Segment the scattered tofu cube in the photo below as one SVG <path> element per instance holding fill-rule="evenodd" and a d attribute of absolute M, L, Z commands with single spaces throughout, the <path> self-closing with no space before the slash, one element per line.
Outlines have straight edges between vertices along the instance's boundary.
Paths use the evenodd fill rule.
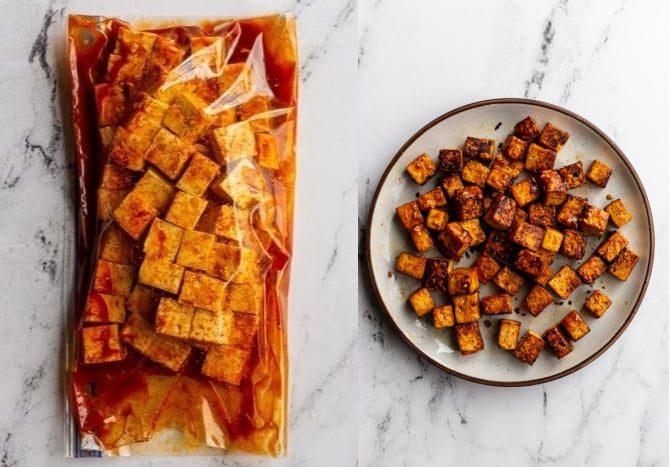
<path fill-rule="evenodd" d="M 210 251 L 208 267 L 206 271 L 213 276 L 227 281 L 233 277 L 239 269 L 241 261 L 241 251 L 239 247 L 222 243 L 214 243 Z"/>
<path fill-rule="evenodd" d="M 195 153 L 192 157 L 186 169 L 177 183 L 177 188 L 194 196 L 199 197 L 203 195 L 210 184 L 217 176 L 219 169 L 219 165 L 201 153 Z"/>
<path fill-rule="evenodd" d="M 540 191 L 538 183 L 535 177 L 529 177 L 519 182 L 514 184 L 510 188 L 510 192 L 519 207 L 524 207 L 540 198 Z"/>
<path fill-rule="evenodd" d="M 148 200 L 145 199 L 131 191 L 123 200 L 113 212 L 112 216 L 116 222 L 129 236 L 135 240 L 139 240 L 149 226 L 152 221 L 158 214 L 158 210 L 149 204 Z"/>
<path fill-rule="evenodd" d="M 527 249 L 523 249 L 519 251 L 513 265 L 521 271 L 531 276 L 536 276 L 542 273 L 549 264 L 552 259 L 548 256 L 537 251 L 532 251 Z"/>
<path fill-rule="evenodd" d="M 572 259 L 581 259 L 585 256 L 587 242 L 584 234 L 575 230 L 570 229 L 566 229 L 562 231 L 564 236 L 559 252 L 562 255 Z"/>
<path fill-rule="evenodd" d="M 579 221 L 579 229 L 585 234 L 593 236 L 599 236 L 604 234 L 609 220 L 609 215 L 606 211 L 587 204 L 582 213 L 582 216 Z"/>
<path fill-rule="evenodd" d="M 396 259 L 395 266 L 397 271 L 420 280 L 423 279 L 426 263 L 425 257 L 413 255 L 407 252 L 401 252 Z"/>
<path fill-rule="evenodd" d="M 424 185 L 428 179 L 429 179 L 437 172 L 437 167 L 433 160 L 427 154 L 423 153 L 415 159 L 406 167 L 406 171 L 415 182 L 420 185 Z"/>
<path fill-rule="evenodd" d="M 549 280 L 548 284 L 555 293 L 564 300 L 569 298 L 570 294 L 582 283 L 574 270 L 569 265 L 565 265 Z"/>
<path fill-rule="evenodd" d="M 442 188 L 438 187 L 434 189 L 419 196 L 417 200 L 418 205 L 421 211 L 426 211 L 432 208 L 443 207 L 447 205 L 447 200 Z"/>
<path fill-rule="evenodd" d="M 621 199 L 616 199 L 607 205 L 604 209 L 609 215 L 609 220 L 619 229 L 632 220 L 632 215 L 628 211 L 623 203 Z"/>
<path fill-rule="evenodd" d="M 551 252 L 558 253 L 560 249 L 563 239 L 563 233 L 560 231 L 551 227 L 546 227 L 544 236 L 541 247 L 546 250 Z"/>
<path fill-rule="evenodd" d="M 191 324 L 193 320 L 195 309 L 190 306 L 185 306 L 170 298 L 162 297 L 156 311 L 155 321 L 154 326 L 157 333 L 179 338 L 188 340 L 191 332 Z"/>
<path fill-rule="evenodd" d="M 124 323 L 126 315 L 125 306 L 125 301 L 124 297 L 99 293 L 92 290 L 89 294 L 84 312 L 84 323 Z"/>
<path fill-rule="evenodd" d="M 476 269 L 472 268 L 457 268 L 449 272 L 447 276 L 447 290 L 450 295 L 458 295 L 469 294 L 475 292 L 479 289 L 479 281 Z"/>
<path fill-rule="evenodd" d="M 609 297 L 599 290 L 596 290 L 591 296 L 587 298 L 584 304 L 584 308 L 588 311 L 592 313 L 596 318 L 600 318 L 612 304 L 612 302 Z"/>
<path fill-rule="evenodd" d="M 480 351 L 484 349 L 484 344 L 477 321 L 468 323 L 458 324 L 454 327 L 459 348 L 462 355 L 468 355 Z"/>
<path fill-rule="evenodd" d="M 518 137 L 513 135 L 509 135 L 506 139 L 503 145 L 502 149 L 502 153 L 507 157 L 512 160 L 523 160 L 529 143 Z"/>
<path fill-rule="evenodd" d="M 568 132 L 557 127 L 551 123 L 547 123 L 540 134 L 537 141 L 540 144 L 546 148 L 558 151 L 566 144 L 569 138 Z"/>
<path fill-rule="evenodd" d="M 153 316 L 158 305 L 160 297 L 152 288 L 139 284 L 135 284 L 125 303 L 125 308 L 129 311 L 140 315 L 146 319 L 153 321 Z"/>
<path fill-rule="evenodd" d="M 249 122 L 238 122 L 212 130 L 210 134 L 210 139 L 211 145 L 214 151 L 214 155 L 217 161 L 222 164 L 227 164 L 239 159 L 253 157 L 257 156 L 258 150 L 253 128 Z"/>
<path fill-rule="evenodd" d="M 534 285 L 521 304 L 531 315 L 536 317 L 548 306 L 552 303 L 554 299 L 548 291 L 539 285 Z"/>
<path fill-rule="evenodd" d="M 178 190 L 165 216 L 165 220 L 184 229 L 194 229 L 208 204 L 206 200 Z"/>
<path fill-rule="evenodd" d="M 280 166 L 280 160 L 277 139 L 275 136 L 269 133 L 255 133 L 256 143 L 258 150 L 258 164 L 262 167 L 269 170 L 278 170 Z"/>
<path fill-rule="evenodd" d="M 115 223 L 112 223 L 103 229 L 100 240 L 99 253 L 99 258 L 115 263 L 124 264 L 135 264 L 136 258 L 135 245 L 131 238 Z"/>
<path fill-rule="evenodd" d="M 583 282 L 591 284 L 606 271 L 607 267 L 606 263 L 598 256 L 592 256 L 585 262 L 577 268 L 577 274 L 579 275 Z"/>
<path fill-rule="evenodd" d="M 481 300 L 481 308 L 483 314 L 488 315 L 510 314 L 513 312 L 513 308 L 510 294 L 503 293 L 484 297 Z"/>
<path fill-rule="evenodd" d="M 151 259 L 145 258 L 141 264 L 138 276 L 138 282 L 142 284 L 162 290 L 172 294 L 177 294 L 181 285 L 184 272 L 184 267 L 163 259 Z"/>
<path fill-rule="evenodd" d="M 423 287 L 413 292 L 409 297 L 409 301 L 412 307 L 416 313 L 419 318 L 431 311 L 435 308 L 435 304 L 432 297 L 429 292 L 427 288 Z"/>
<path fill-rule="evenodd" d="M 464 161 L 462 151 L 459 149 L 440 149 L 438 153 L 438 167 L 441 171 L 448 172 L 462 172 L 464 167 Z"/>
<path fill-rule="evenodd" d="M 541 273 L 533 277 L 534 282 L 542 286 L 546 286 L 550 278 L 553 277 L 554 273 L 552 269 L 547 266 Z"/>
<path fill-rule="evenodd" d="M 176 261 L 180 265 L 186 267 L 201 270 L 207 270 L 210 262 L 209 257 L 212 248 L 216 240 L 215 236 L 208 233 L 195 230 L 184 230 Z"/>
<path fill-rule="evenodd" d="M 536 122 L 532 117 L 528 116 L 514 125 L 514 134 L 524 141 L 528 141 L 532 140 L 538 136 L 541 132 L 540 128 Z"/>
<path fill-rule="evenodd" d="M 539 356 L 544 346 L 544 342 L 543 338 L 532 330 L 528 330 L 521 339 L 513 353 L 514 356 L 523 362 L 532 366 Z"/>
<path fill-rule="evenodd" d="M 499 347 L 504 350 L 515 350 L 517 346 L 521 325 L 519 321 L 507 319 L 501 319 L 500 322 L 497 342 Z"/>
<path fill-rule="evenodd" d="M 491 165 L 491 170 L 499 169 L 504 171 L 510 175 L 515 179 L 520 176 L 524 168 L 524 162 L 517 160 L 513 160 L 508 158 L 502 154 L 498 154 L 493 161 Z"/>
<path fill-rule="evenodd" d="M 419 252 L 423 253 L 431 249 L 435 246 L 432 238 L 430 234 L 424 225 L 418 225 L 411 228 L 409 232 L 412 240 L 416 248 Z"/>
<path fill-rule="evenodd" d="M 557 170 L 544 170 L 540 172 L 540 185 L 543 196 L 543 201 L 546 206 L 559 206 L 567 199 L 567 186 Z"/>
<path fill-rule="evenodd" d="M 212 347 L 207 353 L 201 369 L 202 374 L 209 377 L 228 384 L 236 385 L 240 384 L 243 376 L 243 372 L 250 355 L 250 350 L 227 345 L 218 345 Z"/>
<path fill-rule="evenodd" d="M 164 259 L 168 261 L 174 261 L 179 250 L 183 234 L 183 229 L 169 222 L 164 221 L 156 217 L 150 227 L 144 242 L 143 249 L 146 258 L 153 259 Z"/>
<path fill-rule="evenodd" d="M 640 258 L 640 256 L 628 248 L 624 248 L 618 256 L 617 256 L 609 267 L 609 273 L 618 279 L 624 281 L 627 279 Z"/>
<path fill-rule="evenodd" d="M 105 294 L 123 297 L 128 297 L 133 284 L 136 270 L 133 266 L 119 264 L 100 259 L 97 262 L 93 284 L 93 290 Z"/>
<path fill-rule="evenodd" d="M 583 170 L 583 165 L 581 161 L 576 162 L 565 166 L 559 169 L 559 173 L 565 182 L 568 190 L 570 190 L 582 186 L 586 184 L 586 178 L 585 174 Z"/>
<path fill-rule="evenodd" d="M 218 279 L 199 272 L 195 272 L 187 270 L 184 274 L 183 283 L 178 300 L 180 304 L 193 306 L 215 312 L 221 312 L 226 296 L 226 283 Z"/>
<path fill-rule="evenodd" d="M 108 324 L 106 325 L 101 325 L 85 327 L 81 330 L 83 353 L 83 363 L 88 364 L 106 363 L 122 360 L 125 356 L 125 352 L 121 344 L 119 337 L 119 329 L 118 324 Z"/>
<path fill-rule="evenodd" d="M 561 207 L 557 215 L 556 220 L 565 227 L 572 229 L 577 229 L 584 210 L 588 204 L 588 200 L 585 198 L 568 195 L 567 199 Z"/>
<path fill-rule="evenodd" d="M 499 263 L 492 257 L 488 253 L 482 252 L 477 258 L 472 265 L 472 266 L 477 272 L 480 283 L 486 284 L 497 274 L 501 267 Z"/>
<path fill-rule="evenodd" d="M 495 190 L 502 193 L 506 192 L 512 185 L 516 179 L 516 176 L 507 169 L 498 167 L 493 167 L 490 171 L 488 176 L 486 180 L 486 185 L 490 186 Z"/>
<path fill-rule="evenodd" d="M 440 252 L 447 258 L 455 260 L 459 260 L 465 252 L 472 244 L 472 236 L 458 223 L 454 222 L 450 222 L 443 231 L 438 234 L 437 239 L 437 246 Z"/>
<path fill-rule="evenodd" d="M 494 140 L 484 139 L 468 136 L 464 144 L 463 154 L 467 157 L 472 158 L 477 158 L 481 160 L 489 162 L 493 160 L 496 145 Z"/>
<path fill-rule="evenodd" d="M 473 247 L 485 242 L 486 238 L 486 233 L 483 229 L 480 222 L 478 218 L 474 218 L 463 221 L 459 221 L 458 224 L 471 236 L 472 240 L 470 247 Z"/>
<path fill-rule="evenodd" d="M 513 199 L 501 194 L 499 194 L 494 197 L 491 205 L 484 215 L 483 220 L 492 227 L 499 230 L 508 230 L 512 225 L 516 211 L 516 203 Z"/>
<path fill-rule="evenodd" d="M 577 341 L 589 332 L 590 328 L 576 310 L 572 310 L 562 319 L 560 324 L 565 330 L 573 341 Z"/>
<path fill-rule="evenodd" d="M 422 214 L 416 201 L 412 201 L 399 206 L 396 209 L 396 213 L 401 222 L 406 230 L 410 230 L 413 226 L 424 224 L 424 218 Z"/>
<path fill-rule="evenodd" d="M 484 211 L 483 200 L 483 191 L 477 186 L 469 186 L 456 190 L 452 201 L 456 217 L 461 221 L 481 217 Z"/>
<path fill-rule="evenodd" d="M 494 277 L 492 282 L 509 294 L 514 296 L 520 289 L 524 282 L 524 278 L 510 269 L 510 268 L 504 265 Z"/>
<path fill-rule="evenodd" d="M 447 327 L 452 327 L 456 324 L 455 319 L 454 313 L 452 305 L 444 305 L 440 306 L 436 306 L 433 310 L 433 323 L 435 328 L 440 329 Z"/>
<path fill-rule="evenodd" d="M 483 251 L 488 254 L 496 257 L 504 261 L 510 261 L 514 257 L 516 248 L 514 244 L 509 241 L 503 233 L 499 232 L 490 232 L 485 243 Z"/>
<path fill-rule="evenodd" d="M 187 141 L 194 141 L 204 136 L 212 124 L 214 123 L 213 118 L 207 115 L 204 110 L 208 105 L 206 101 L 196 94 L 188 92 L 178 94 L 167 110 L 162 124 L 179 137 Z"/>
<path fill-rule="evenodd" d="M 538 174 L 545 170 L 549 170 L 553 169 L 557 153 L 555 150 L 545 148 L 535 143 L 530 143 L 526 155 L 524 167 L 531 172 L 538 173 Z"/>
<path fill-rule="evenodd" d="M 445 176 L 440 179 L 440 184 L 447 195 L 448 199 L 453 199 L 457 190 L 464 188 L 460 174 L 454 173 L 449 175 Z"/>
<path fill-rule="evenodd" d="M 485 184 L 490 172 L 488 167 L 477 161 L 471 160 L 465 163 L 461 176 L 462 180 L 466 182 L 471 183 L 480 187 L 480 188 L 484 188 Z"/>
<path fill-rule="evenodd" d="M 428 212 L 425 219 L 425 226 L 429 229 L 435 231 L 439 231 L 443 230 L 446 226 L 449 220 L 447 212 L 440 209 L 435 208 L 431 208 Z"/>
<path fill-rule="evenodd" d="M 610 263 L 628 246 L 629 242 L 625 236 L 618 231 L 615 231 L 597 248 L 596 253 L 608 263 Z"/>
<path fill-rule="evenodd" d="M 559 360 L 568 354 L 573 351 L 574 347 L 572 343 L 563 333 L 558 325 L 556 325 L 551 327 L 544 332 L 543 337 L 550 348 Z"/>
<path fill-rule="evenodd" d="M 586 173 L 586 178 L 595 184 L 603 188 L 606 186 L 612 174 L 612 169 L 605 164 L 599 160 L 594 160 L 590 166 Z"/>
<path fill-rule="evenodd" d="M 145 153 L 145 159 L 154 165 L 171 180 L 177 179 L 183 170 L 191 155 L 191 149 L 185 142 L 165 128 L 161 128 L 156 135 Z"/>
<path fill-rule="evenodd" d="M 261 313 L 263 302 L 263 287 L 256 283 L 250 283 L 242 284 L 230 283 L 227 288 L 225 307 L 235 312 L 248 313 L 257 315 Z"/>
<path fill-rule="evenodd" d="M 437 257 L 439 258 L 430 258 L 426 259 L 425 270 L 423 280 L 423 284 L 428 290 L 446 292 L 448 287 L 448 275 L 453 269 L 453 260 Z"/>
<path fill-rule="evenodd" d="M 538 202 L 536 203 L 532 203 L 527 207 L 528 215 L 528 223 L 540 227 L 544 228 L 552 226 L 556 224 L 556 206 L 549 206 Z"/>
<path fill-rule="evenodd" d="M 509 240 L 522 247 L 534 251 L 538 249 L 541 245 L 544 237 L 544 230 L 540 227 L 524 222 L 518 222 L 512 226 L 512 227 L 509 231 L 508 236 Z"/>

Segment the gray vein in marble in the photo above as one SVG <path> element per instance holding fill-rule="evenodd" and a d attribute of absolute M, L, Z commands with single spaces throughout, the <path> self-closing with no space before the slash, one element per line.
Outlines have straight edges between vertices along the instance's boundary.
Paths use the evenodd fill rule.
<path fill-rule="evenodd" d="M 359 35 L 358 39 L 359 49 L 357 62 L 360 69 L 366 52 L 367 38 L 369 37 L 370 27 L 366 24 L 363 29 Z M 378 9 L 383 0 L 375 0 L 372 6 L 373 12 L 369 17 L 375 17 L 374 11 Z"/>
<path fill-rule="evenodd" d="M 11 448 L 12 446 L 11 442 L 12 434 L 11 432 L 7 432 L 2 445 L 2 456 L 0 459 L 0 464 L 4 467 L 12 467 L 18 465 L 19 461 L 15 456 L 15 455 Z"/>
<path fill-rule="evenodd" d="M 57 261 L 58 247 L 55 241 L 48 237 L 47 236 L 48 232 L 54 231 L 52 229 L 51 221 L 46 229 L 40 229 L 33 235 L 34 242 L 40 251 L 39 258 L 39 267 L 42 272 L 46 273 L 51 283 L 55 282 L 57 271 Z"/>

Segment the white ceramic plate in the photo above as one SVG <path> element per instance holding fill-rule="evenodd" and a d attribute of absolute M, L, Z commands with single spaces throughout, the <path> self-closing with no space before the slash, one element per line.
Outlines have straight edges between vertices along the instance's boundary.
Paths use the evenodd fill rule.
<path fill-rule="evenodd" d="M 556 379 L 580 369 L 603 353 L 624 331 L 634 316 L 643 298 L 652 269 L 654 245 L 653 221 L 645 191 L 632 165 L 618 147 L 603 132 L 581 117 L 567 110 L 547 103 L 522 99 L 497 99 L 470 104 L 442 115 L 418 131 L 398 152 L 388 166 L 379 183 L 370 209 L 367 237 L 367 260 L 372 282 L 381 305 L 404 339 L 420 354 L 437 366 L 454 375 L 480 383 L 507 386 L 518 386 L 536 384 Z M 409 294 L 421 285 L 418 280 L 395 272 L 395 257 L 402 251 L 416 252 L 411 240 L 395 215 L 395 208 L 436 186 L 440 176 L 439 172 L 421 188 L 405 173 L 405 167 L 423 151 L 436 160 L 439 148 L 461 148 L 467 136 L 493 139 L 498 143 L 502 142 L 517 122 L 530 115 L 543 127 L 547 121 L 569 132 L 570 139 L 557 156 L 556 169 L 581 159 L 585 171 L 596 157 L 614 170 L 606 188 L 601 188 L 589 182 L 584 186 L 571 190 L 571 194 L 588 198 L 590 204 L 602 208 L 612 199 L 621 198 L 634 219 L 619 230 L 630 240 L 629 248 L 640 255 L 640 260 L 627 281 L 621 282 L 606 272 L 590 286 L 584 283 L 565 301 L 557 299 L 536 318 L 526 313 L 520 305 L 528 290 L 526 285 L 513 299 L 514 308 L 519 310 L 511 315 L 483 316 L 479 322 L 485 346 L 483 351 L 466 356 L 461 355 L 456 344 L 453 328 L 434 329 L 430 313 L 419 320 L 407 301 Z M 515 319 L 522 322 L 521 333 L 531 329 L 540 334 L 559 321 L 572 309 L 578 310 L 592 330 L 575 344 L 575 350 L 559 361 L 546 346 L 532 367 L 497 347 L 498 320 L 502 318 Z M 582 309 L 585 298 L 598 288 L 612 298 L 613 304 L 599 320 Z M 604 238 L 590 238 L 584 260 L 569 263 L 575 268 L 590 256 Z M 480 297 L 500 292 L 493 283 L 480 288 Z M 469 257 L 464 256 L 457 267 L 468 267 L 479 253 L 471 250 Z M 555 271 L 569 261 L 558 254 L 551 267 Z M 446 303 L 446 297 L 433 292 L 437 304 Z M 426 256 L 439 256 L 433 249 Z"/>

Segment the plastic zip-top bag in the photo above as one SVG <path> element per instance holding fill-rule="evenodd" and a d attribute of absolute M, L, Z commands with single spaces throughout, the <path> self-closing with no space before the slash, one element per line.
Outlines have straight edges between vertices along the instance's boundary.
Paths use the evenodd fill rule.
<path fill-rule="evenodd" d="M 186 26 L 170 22 L 146 29 L 111 17 L 69 16 L 68 50 L 78 187 L 78 229 L 76 263 L 76 302 L 72 307 L 68 369 L 68 410 L 72 417 L 69 453 L 75 456 L 244 452 L 273 456 L 286 454 L 287 364 L 286 320 L 294 202 L 297 65 L 294 18 L 287 14 L 246 19 L 206 21 Z"/>

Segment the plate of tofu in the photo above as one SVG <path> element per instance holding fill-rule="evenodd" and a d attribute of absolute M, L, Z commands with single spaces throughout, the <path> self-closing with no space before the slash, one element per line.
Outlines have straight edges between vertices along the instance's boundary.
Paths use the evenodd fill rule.
<path fill-rule="evenodd" d="M 456 376 L 479 383 L 503 386 L 520 386 L 544 383 L 578 371 L 607 350 L 626 330 L 642 302 L 653 266 L 654 236 L 652 212 L 642 183 L 625 154 L 606 134 L 584 118 L 559 106 L 534 100 L 510 98 L 476 102 L 445 113 L 421 128 L 405 143 L 390 162 L 380 180 L 369 211 L 367 238 L 367 263 L 374 290 L 382 308 L 405 341 L 431 363 Z"/>

